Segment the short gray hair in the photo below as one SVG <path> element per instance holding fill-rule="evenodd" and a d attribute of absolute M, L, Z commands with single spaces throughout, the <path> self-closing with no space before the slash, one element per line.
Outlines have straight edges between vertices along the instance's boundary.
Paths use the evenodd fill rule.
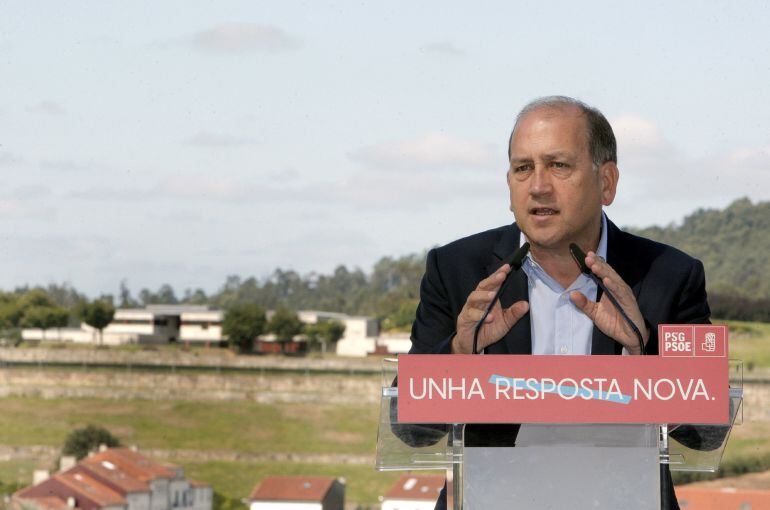
<path fill-rule="evenodd" d="M 562 108 L 566 106 L 573 106 L 578 108 L 584 115 L 586 119 L 589 151 L 596 169 L 606 162 L 612 162 L 617 163 L 617 147 L 615 135 L 609 123 L 603 114 L 597 109 L 588 105 L 581 101 L 567 96 L 548 96 L 536 99 L 527 104 L 518 114 L 509 139 L 508 150 L 508 157 L 510 161 L 510 148 L 513 136 L 520 121 L 527 114 L 542 108 Z"/>

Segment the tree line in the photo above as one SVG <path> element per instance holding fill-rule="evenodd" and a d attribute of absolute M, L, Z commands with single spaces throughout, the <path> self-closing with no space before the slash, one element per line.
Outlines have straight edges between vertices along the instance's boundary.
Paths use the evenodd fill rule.
<path fill-rule="evenodd" d="M 268 320 L 266 311 L 261 307 L 253 303 L 237 303 L 228 309 L 225 314 L 222 326 L 223 334 L 227 336 L 229 345 L 243 352 L 251 352 L 254 348 L 254 341 L 266 332 L 273 335 L 285 353 L 285 346 L 297 336 L 304 333 L 311 346 L 320 346 L 322 353 L 326 352 L 328 346 L 333 345 L 344 335 L 345 325 L 336 320 L 321 321 L 315 324 L 305 324 L 301 322 L 298 316 L 294 311 L 282 306 L 276 307 Z"/>
<path fill-rule="evenodd" d="M 20 288 L 10 292 L 0 292 L 0 328 L 38 327 L 47 328 L 75 325 L 89 317 L 85 304 L 99 303 L 105 310 L 90 313 L 93 328 L 108 314 L 109 306 L 129 308 L 157 304 L 193 304 L 228 310 L 251 303 L 263 310 L 292 310 L 311 309 L 371 316 L 380 319 L 382 330 L 408 330 L 411 325 L 419 298 L 419 287 L 427 252 L 397 257 L 382 257 L 369 272 L 340 265 L 330 274 L 311 273 L 302 275 L 293 270 L 277 269 L 267 278 L 229 276 L 218 290 L 208 295 L 203 289 L 186 289 L 180 294 L 168 283 L 155 290 L 144 288 L 134 295 L 125 280 L 121 282 L 116 295 L 104 295 L 91 302 L 70 285 L 50 285 L 44 288 Z M 718 319 L 770 321 L 770 202 L 753 203 L 746 198 L 735 201 L 723 210 L 699 210 L 685 218 L 681 225 L 631 230 L 635 233 L 675 246 L 703 261 L 706 270 L 707 286 L 713 316 Z M 266 317 L 262 326 L 263 332 L 270 332 Z"/>

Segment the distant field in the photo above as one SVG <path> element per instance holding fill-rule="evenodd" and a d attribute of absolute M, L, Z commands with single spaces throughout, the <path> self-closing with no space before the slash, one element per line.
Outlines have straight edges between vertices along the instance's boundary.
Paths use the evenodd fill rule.
<path fill-rule="evenodd" d="M 722 321 L 714 320 L 715 323 L 724 323 L 728 325 L 730 333 L 729 349 L 731 358 L 743 360 L 745 372 L 749 375 L 756 369 L 765 370 L 770 368 L 770 323 L 732 321 Z"/>
<path fill-rule="evenodd" d="M 374 506 L 378 498 L 396 479 L 398 473 L 377 473 L 370 463 L 362 464 L 360 458 L 374 455 L 379 407 L 371 404 L 333 405 L 319 401 L 312 404 L 263 404 L 247 401 L 192 402 L 172 400 L 55 399 L 9 397 L 0 399 L 0 444 L 15 446 L 47 445 L 58 448 L 71 429 L 90 423 L 107 427 L 127 445 L 136 444 L 141 448 L 172 451 L 171 460 L 185 467 L 191 477 L 211 483 L 217 492 L 234 499 L 246 498 L 253 486 L 266 474 L 326 474 L 345 478 L 347 482 L 347 501 Z M 723 461 L 724 473 L 730 475 L 744 471 L 770 468 L 770 422 L 744 423 L 734 431 Z M 746 376 L 761 378 L 770 373 L 770 324 L 731 322 L 731 358 L 743 358 Z M 340 454 L 358 458 L 357 463 L 345 463 L 338 458 L 323 462 L 312 461 L 280 462 L 267 458 L 263 461 L 227 461 L 185 456 L 174 459 L 173 451 L 180 450 L 213 454 L 235 452 L 254 455 L 289 454 L 324 456 Z M 29 483 L 33 469 L 50 467 L 28 459 L 0 462 L 0 482 L 7 484 L 19 481 Z M 689 480 L 695 477 L 678 475 L 679 482 Z"/>
<path fill-rule="evenodd" d="M 260 404 L 252 402 L 194 402 L 137 400 L 123 401 L 100 399 L 46 399 L 10 397 L 0 399 L 0 445 L 45 445 L 60 446 L 71 429 L 91 423 L 104 426 L 118 436 L 124 444 L 135 444 L 147 449 L 215 451 L 220 450 L 258 454 L 263 453 L 336 453 L 360 455 L 373 455 L 376 442 L 376 427 L 379 407 L 375 405 L 354 406 L 315 404 Z"/>

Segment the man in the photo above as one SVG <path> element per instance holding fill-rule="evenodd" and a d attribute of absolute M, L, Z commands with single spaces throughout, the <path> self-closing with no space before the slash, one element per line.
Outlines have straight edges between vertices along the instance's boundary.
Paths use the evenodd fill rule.
<path fill-rule="evenodd" d="M 510 280 L 479 332 L 478 347 L 488 354 L 642 354 L 635 333 L 591 280 L 581 274 L 567 247 L 574 242 L 587 252 L 585 262 L 615 296 L 624 311 L 642 333 L 646 354 L 657 354 L 657 325 L 663 323 L 703 323 L 709 320 L 702 263 L 675 249 L 622 231 L 604 216 L 602 208 L 614 202 L 619 176 L 614 133 L 601 112 L 569 97 L 548 97 L 533 101 L 520 112 L 510 137 L 507 182 L 516 223 L 464 238 L 429 252 L 421 287 L 421 299 L 412 330 L 412 353 L 471 353 L 474 327 L 511 269 L 501 262 L 525 242 L 530 242 L 530 251 L 521 269 Z M 466 445 L 510 444 L 515 438 L 517 427 L 494 425 L 466 427 Z M 678 508 L 667 468 L 662 479 L 663 508 Z M 435 508 L 447 506 L 443 492 Z"/>

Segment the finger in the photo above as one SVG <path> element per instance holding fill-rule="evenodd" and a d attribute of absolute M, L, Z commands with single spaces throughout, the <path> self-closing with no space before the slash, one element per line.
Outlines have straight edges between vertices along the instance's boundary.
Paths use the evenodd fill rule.
<path fill-rule="evenodd" d="M 484 310 L 489 304 L 497 293 L 494 291 L 481 290 L 477 290 L 470 293 L 466 302 L 468 306 L 474 308 Z"/>
<path fill-rule="evenodd" d="M 511 268 L 506 263 L 503 266 L 488 277 L 480 282 L 475 290 L 496 290 L 502 283 L 505 279 L 506 275 L 510 272 Z"/>
<path fill-rule="evenodd" d="M 503 316 L 505 323 L 509 328 L 516 324 L 529 310 L 529 303 L 526 301 L 518 301 L 503 311 Z"/>
<path fill-rule="evenodd" d="M 595 302 L 590 300 L 582 293 L 578 291 L 574 291 L 570 293 L 570 298 L 574 305 L 593 321 L 595 318 L 597 312 L 598 304 Z"/>
<path fill-rule="evenodd" d="M 610 277 L 620 279 L 620 278 L 616 271 L 605 261 L 594 252 L 588 252 L 585 261 L 588 266 L 594 274 L 600 278 Z"/>
<path fill-rule="evenodd" d="M 633 300 L 633 294 L 630 288 L 621 280 L 613 279 L 609 277 L 604 277 L 602 282 L 621 304 L 626 305 L 630 304 L 630 300 Z"/>
<path fill-rule="evenodd" d="M 586 258 L 586 263 L 595 275 L 601 279 L 603 284 L 621 300 L 626 304 L 632 295 L 631 289 L 615 270 L 603 259 L 593 252 L 589 252 Z"/>
<path fill-rule="evenodd" d="M 462 314 L 462 319 L 467 322 L 478 323 L 482 318 L 485 312 L 486 311 L 474 308 L 466 308 Z M 494 316 L 491 312 L 485 319 L 485 323 L 493 322 Z"/>

